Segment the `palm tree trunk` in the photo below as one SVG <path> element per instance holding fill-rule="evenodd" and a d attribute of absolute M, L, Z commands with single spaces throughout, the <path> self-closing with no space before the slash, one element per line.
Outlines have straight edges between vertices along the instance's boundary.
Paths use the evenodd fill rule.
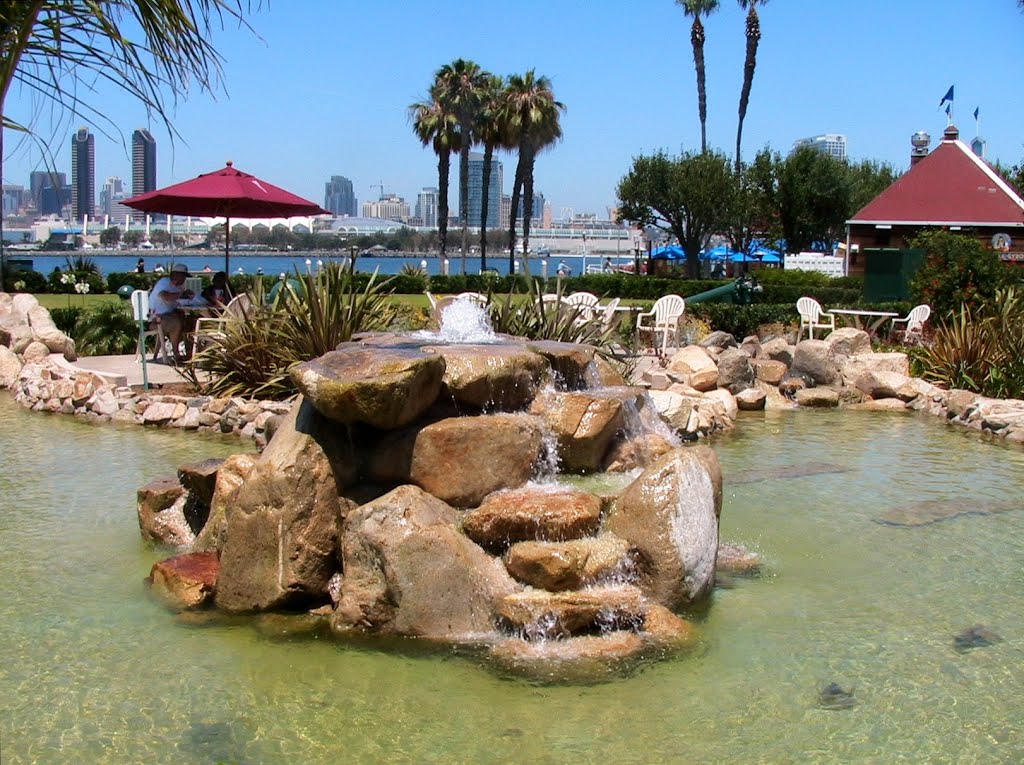
<path fill-rule="evenodd" d="M 481 272 L 487 269 L 486 258 L 486 239 L 489 205 L 489 185 L 492 168 L 493 155 L 494 147 L 490 144 L 485 145 L 482 173 L 482 208 L 480 226 Z"/>
<path fill-rule="evenodd" d="M 438 177 L 439 181 L 438 218 L 439 243 L 440 255 L 442 259 L 446 256 L 447 248 L 448 204 L 448 195 L 450 160 L 450 154 L 446 151 L 441 151 L 438 156 Z"/>
<path fill-rule="evenodd" d="M 524 159 L 526 152 L 523 146 L 520 146 L 514 182 L 512 189 L 510 216 L 509 241 L 509 276 L 514 274 L 516 242 L 516 221 L 522 186 L 524 181 L 525 169 Z"/>
<path fill-rule="evenodd" d="M 706 126 L 707 109 L 704 50 L 705 31 L 698 15 L 694 19 L 691 31 L 691 42 L 693 50 L 697 83 L 699 116 L 701 128 L 701 150 L 703 154 L 707 151 Z"/>
<path fill-rule="evenodd" d="M 525 197 L 524 202 L 523 229 L 523 245 L 524 259 L 528 259 L 529 237 L 530 224 L 533 212 L 533 189 L 535 156 L 529 151 L 527 164 L 525 169 L 524 188 L 523 192 Z"/>
<path fill-rule="evenodd" d="M 462 232 L 461 243 L 461 274 L 466 275 L 466 263 L 468 239 L 468 184 L 469 162 L 469 150 L 468 131 L 463 131 L 464 138 L 460 152 L 460 216 Z"/>
<path fill-rule="evenodd" d="M 735 168 L 738 175 L 741 168 L 741 148 L 742 132 L 749 101 L 749 97 L 756 66 L 756 57 L 760 36 L 760 27 L 755 5 L 751 5 L 746 22 L 746 54 L 744 68 L 744 79 L 740 97 L 738 117 L 738 124 L 736 145 Z"/>

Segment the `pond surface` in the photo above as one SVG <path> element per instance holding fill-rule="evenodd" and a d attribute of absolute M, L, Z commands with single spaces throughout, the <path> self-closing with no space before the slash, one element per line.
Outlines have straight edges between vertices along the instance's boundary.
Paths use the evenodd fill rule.
<path fill-rule="evenodd" d="M 470 658 L 342 645 L 324 640 L 288 643 L 264 638 L 249 625 L 198 628 L 180 624 L 147 597 L 142 581 L 161 553 L 140 541 L 133 494 L 138 486 L 186 462 L 239 450 L 239 444 L 138 428 L 121 429 L 30 413 L 0 394 L 0 749 L 4 765 L 19 763 L 452 763 L 1020 763 L 1024 754 L 1024 452 L 915 416 L 797 412 L 746 418 L 737 431 L 715 442 L 727 478 L 722 540 L 746 544 L 764 555 L 769 574 L 718 590 L 701 622 L 702 649 L 598 686 L 542 686 L 500 678 Z M 978 623 L 1001 635 L 1002 642 L 961 653 L 954 649 L 953 636 Z M 818 692 L 832 681 L 853 692 L 856 705 L 839 711 L 820 708 Z"/>

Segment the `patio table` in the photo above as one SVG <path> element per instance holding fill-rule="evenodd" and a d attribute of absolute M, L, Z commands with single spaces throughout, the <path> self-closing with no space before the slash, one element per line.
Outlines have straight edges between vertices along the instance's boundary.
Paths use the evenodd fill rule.
<path fill-rule="evenodd" d="M 899 314 L 894 312 L 864 310 L 856 309 L 834 309 L 829 309 L 828 313 L 839 316 L 845 316 L 850 317 L 855 328 L 859 329 L 863 329 L 871 335 L 875 334 L 880 326 L 887 320 L 899 316 Z"/>

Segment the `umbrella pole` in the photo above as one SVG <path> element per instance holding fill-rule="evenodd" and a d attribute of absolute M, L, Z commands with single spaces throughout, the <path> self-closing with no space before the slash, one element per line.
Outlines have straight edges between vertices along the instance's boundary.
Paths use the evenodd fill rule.
<path fill-rule="evenodd" d="M 228 278 L 230 278 L 230 218 L 226 215 L 225 226 L 225 272 Z"/>

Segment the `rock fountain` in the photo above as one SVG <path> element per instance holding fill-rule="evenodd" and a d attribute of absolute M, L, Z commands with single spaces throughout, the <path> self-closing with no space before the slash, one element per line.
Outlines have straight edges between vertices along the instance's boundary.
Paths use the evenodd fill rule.
<path fill-rule="evenodd" d="M 175 610 L 211 609 L 227 614 L 309 613 L 336 637 L 366 634 L 420 638 L 446 645 L 479 646 L 502 668 L 543 678 L 602 678 L 611 669 L 693 645 L 697 632 L 677 613 L 704 600 L 713 588 L 722 497 L 721 469 L 711 448 L 680 445 L 669 432 L 654 434 L 633 428 L 650 404 L 643 390 L 631 387 L 592 347 L 495 335 L 468 302 L 455 301 L 436 333 L 365 335 L 295 369 L 292 375 L 301 393 L 263 452 L 183 468 L 177 481 L 157 481 L 139 490 L 143 534 L 190 548 L 189 552 L 156 564 L 150 577 L 154 592 Z M 567 476 L 610 470 L 622 473 L 621 490 L 586 491 Z"/>

